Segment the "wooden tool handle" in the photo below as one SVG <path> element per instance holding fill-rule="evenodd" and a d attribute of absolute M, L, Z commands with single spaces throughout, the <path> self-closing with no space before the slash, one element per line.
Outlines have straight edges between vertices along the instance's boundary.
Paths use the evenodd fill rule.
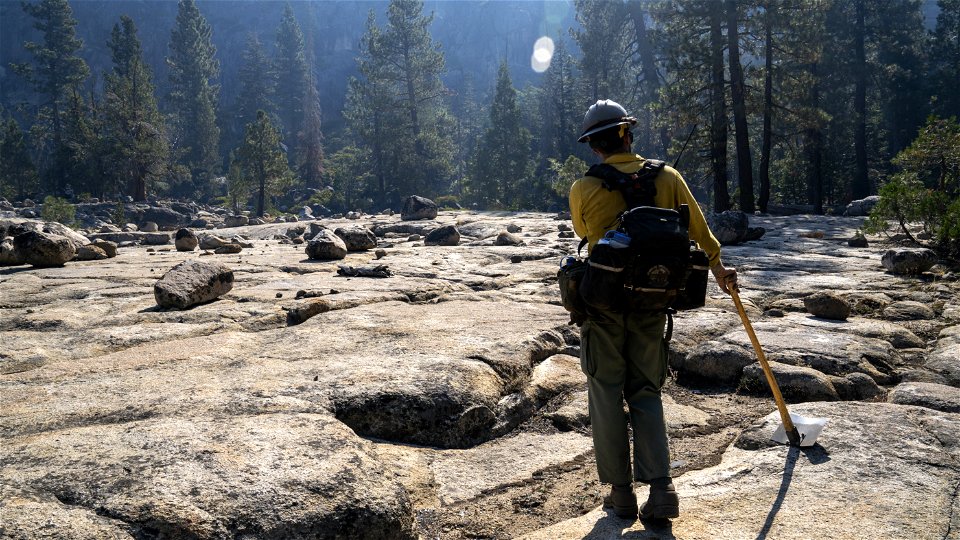
<path fill-rule="evenodd" d="M 785 431 L 792 444 L 799 445 L 799 436 L 790 416 L 777 383 L 756 335 L 748 318 L 742 303 L 739 297 L 736 287 L 731 287 L 730 292 L 738 311 L 740 317 L 753 346 L 772 392 L 780 414 Z"/>

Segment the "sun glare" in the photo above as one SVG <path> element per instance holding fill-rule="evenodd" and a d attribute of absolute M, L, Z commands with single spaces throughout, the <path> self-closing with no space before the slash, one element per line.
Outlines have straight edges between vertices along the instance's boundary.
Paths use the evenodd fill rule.
<path fill-rule="evenodd" d="M 543 73 L 549 68 L 554 50 L 554 44 L 551 38 L 545 36 L 540 38 L 535 42 L 531 59 L 531 66 L 534 71 L 538 73 Z"/>

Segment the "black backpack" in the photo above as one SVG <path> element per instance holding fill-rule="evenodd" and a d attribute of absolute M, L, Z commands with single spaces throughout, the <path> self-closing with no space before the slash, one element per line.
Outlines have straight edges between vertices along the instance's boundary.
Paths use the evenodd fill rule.
<path fill-rule="evenodd" d="M 606 190 L 621 192 L 628 207 L 618 218 L 617 230 L 630 238 L 628 247 L 617 247 L 618 243 L 598 242 L 591 251 L 579 290 L 586 304 L 599 309 L 615 311 L 663 312 L 701 307 L 705 304 L 707 256 L 689 240 L 689 209 L 685 204 L 674 210 L 654 207 L 656 191 L 654 180 L 665 165 L 663 161 L 647 160 L 637 173 L 624 173 L 609 164 L 593 165 L 586 175 L 601 179 Z"/>

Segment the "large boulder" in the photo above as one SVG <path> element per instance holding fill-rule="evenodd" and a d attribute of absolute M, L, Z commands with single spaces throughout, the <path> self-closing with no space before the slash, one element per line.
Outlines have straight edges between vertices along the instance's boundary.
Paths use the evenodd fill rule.
<path fill-rule="evenodd" d="M 870 212 L 880 201 L 880 197 L 876 195 L 865 197 L 867 198 L 852 201 L 847 205 L 843 213 L 844 216 L 867 216 Z"/>
<path fill-rule="evenodd" d="M 887 251 L 882 255 L 881 262 L 883 267 L 893 274 L 906 275 L 917 275 L 930 269 L 937 261 L 936 253 L 929 249 L 905 248 L 895 248 Z"/>
<path fill-rule="evenodd" d="M 15 248 L 13 241 L 13 238 L 4 238 L 0 240 L 0 266 L 16 266 L 24 264 L 24 260 L 22 256 Z"/>
<path fill-rule="evenodd" d="M 224 218 L 224 227 L 230 228 L 244 226 L 248 225 L 249 221 L 248 216 L 238 215 L 231 215 Z"/>
<path fill-rule="evenodd" d="M 69 227 L 58 222 L 48 222 L 33 220 L 12 219 L 10 220 L 0 220 L 0 229 L 6 229 L 5 235 L 13 237 L 24 232 L 31 231 L 41 232 L 66 238 L 72 243 L 75 249 L 90 243 L 90 239 Z"/>
<path fill-rule="evenodd" d="M 416 538 L 409 498 L 393 476 L 383 466 L 372 444 L 362 439 L 327 413 L 288 413 L 251 415 L 240 410 L 213 418 L 198 418 L 188 415 L 165 418 L 135 418 L 4 440 L 0 485 L 4 486 L 0 503 L 0 532 L 4 538 L 130 539 L 135 538 L 217 539 L 342 538 L 404 540 Z M 58 519 L 44 529 L 35 522 L 45 517 Z"/>
<path fill-rule="evenodd" d="M 340 227 L 334 230 L 334 234 L 342 239 L 348 251 L 363 251 L 376 248 L 377 244 L 377 237 L 370 229 L 360 226 L 352 226 L 348 227 Z"/>
<path fill-rule="evenodd" d="M 523 239 L 519 236 L 513 233 L 506 231 L 501 231 L 498 235 L 495 241 L 495 245 L 500 246 L 517 246 L 524 245 Z"/>
<path fill-rule="evenodd" d="M 784 399 L 789 402 L 826 401 L 834 401 L 839 400 L 839 395 L 833 383 L 829 377 L 821 372 L 814 369 L 800 366 L 791 366 L 770 361 L 769 366 L 773 373 Z M 754 363 L 744 368 L 742 383 L 744 388 L 750 391 L 766 394 L 770 394 L 769 385 L 760 363 Z"/>
<path fill-rule="evenodd" d="M 62 236 L 30 230 L 19 234 L 14 237 L 13 244 L 16 251 L 22 258 L 24 263 L 37 267 L 51 267 L 62 266 L 76 255 L 76 246 L 67 238 Z"/>
<path fill-rule="evenodd" d="M 404 201 L 401 213 L 401 221 L 424 220 L 431 220 L 436 218 L 438 214 L 438 207 L 436 203 L 429 199 L 419 196 L 414 195 L 409 197 Z"/>
<path fill-rule="evenodd" d="M 909 300 L 895 302 L 884 308 L 882 313 L 884 318 L 890 320 L 902 321 L 923 320 L 935 319 L 936 313 L 927 305 L 923 303 Z"/>
<path fill-rule="evenodd" d="M 139 242 L 143 245 L 168 245 L 171 240 L 171 233 L 167 232 L 139 232 Z"/>
<path fill-rule="evenodd" d="M 159 206 L 152 206 L 145 209 L 140 217 L 140 223 L 145 224 L 151 222 L 156 224 L 159 229 L 172 229 L 177 227 L 190 221 L 189 217 L 170 208 Z M 144 230 L 141 226 L 141 230 Z"/>
<path fill-rule="evenodd" d="M 305 251 L 308 257 L 313 260 L 340 260 L 345 258 L 348 251 L 345 242 L 338 236 L 328 229 L 322 230 L 308 242 Z"/>
<path fill-rule="evenodd" d="M 175 244 L 177 251 L 186 252 L 194 251 L 198 247 L 199 243 L 198 237 L 196 235 L 191 229 L 185 228 L 180 228 L 175 235 Z"/>
<path fill-rule="evenodd" d="M 98 239 L 93 241 L 91 245 L 93 245 L 99 248 L 105 252 L 108 258 L 112 258 L 117 256 L 117 251 L 118 247 L 117 243 L 107 240 Z"/>
<path fill-rule="evenodd" d="M 232 289 L 234 278 L 233 272 L 225 265 L 194 260 L 187 260 L 175 266 L 154 284 L 154 296 L 159 307 L 169 308 L 186 309 L 192 306 L 213 300 L 226 293 Z"/>
<path fill-rule="evenodd" d="M 198 236 L 200 250 L 214 250 L 227 244 L 230 242 L 216 235 L 207 233 L 209 234 L 202 234 Z"/>
<path fill-rule="evenodd" d="M 925 364 L 926 368 L 941 375 L 949 384 L 960 387 L 960 351 L 960 324 L 942 329 L 936 345 L 929 355 Z"/>
<path fill-rule="evenodd" d="M 459 231 L 455 225 L 447 225 L 432 230 L 428 233 L 424 241 L 425 245 L 455 246 L 459 244 L 461 236 Z"/>
<path fill-rule="evenodd" d="M 941 384 L 918 382 L 906 382 L 900 384 L 891 391 L 887 399 L 891 403 L 903 405 L 914 405 L 951 413 L 960 413 L 960 388 Z"/>
<path fill-rule="evenodd" d="M 839 295 L 829 292 L 818 292 L 803 298 L 803 303 L 807 311 L 813 315 L 818 317 L 835 320 L 846 320 L 850 313 L 851 308 L 849 303 Z"/>
<path fill-rule="evenodd" d="M 675 354 L 672 358 L 671 367 L 685 376 L 722 384 L 734 384 L 740 379 L 744 368 L 756 361 L 755 354 L 751 351 L 741 346 L 715 341 L 706 341 L 695 347 L 685 356 Z"/>
<path fill-rule="evenodd" d="M 743 242 L 748 233 L 749 223 L 748 216 L 743 212 L 731 210 L 727 210 L 718 214 L 711 214 L 707 216 L 709 226 L 714 235 L 722 245 L 731 245 Z"/>
<path fill-rule="evenodd" d="M 80 261 L 102 260 L 108 258 L 107 253 L 101 248 L 95 245 L 91 244 L 90 245 L 82 246 L 77 252 L 73 260 Z"/>

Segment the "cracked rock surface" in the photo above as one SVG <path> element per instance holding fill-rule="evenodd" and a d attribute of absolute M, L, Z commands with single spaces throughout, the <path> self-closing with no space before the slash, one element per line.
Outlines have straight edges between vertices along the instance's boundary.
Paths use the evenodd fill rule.
<path fill-rule="evenodd" d="M 68 262 L 62 268 L 0 267 L 0 538 L 197 538 L 621 538 L 758 538 L 957 538 L 960 414 L 955 412 L 960 322 L 957 282 L 889 274 L 879 260 L 889 246 L 871 237 L 871 249 L 847 246 L 861 219 L 824 217 L 750 218 L 768 232 L 758 241 L 724 248 L 724 262 L 740 270 L 743 300 L 767 354 L 782 371 L 793 411 L 831 419 L 817 447 L 800 452 L 766 441 L 779 419 L 755 369 L 753 352 L 730 300 L 710 283 L 706 308 L 676 314 L 665 403 L 682 514 L 670 530 L 618 520 L 598 509 L 602 492 L 594 467 L 584 376 L 579 370 L 579 333 L 559 304 L 555 270 L 561 257 L 575 253 L 578 238 L 560 238 L 563 222 L 543 213 L 443 211 L 434 219 L 401 222 L 400 215 L 317 221 L 330 231 L 351 227 L 374 231 L 376 250 L 347 252 L 344 260 L 312 260 L 291 238 L 305 234 L 305 224 L 246 225 L 215 232 L 251 245 L 234 254 L 176 251 L 168 234 L 138 233 L 110 259 Z M 152 287 L 170 269 L 186 260 L 222 265 L 233 273 L 233 287 L 215 299 L 182 310 L 158 307 Z M 805 312 L 804 297 L 827 291 L 850 303 L 847 321 L 822 319 Z M 338 265 L 389 267 L 388 278 L 338 276 Z M 457 245 L 425 245 L 422 237 L 442 227 L 455 227 L 461 236 Z M 903 318 L 887 308 L 918 304 L 930 310 L 922 317 Z M 509 230 L 517 241 L 497 241 Z"/>

